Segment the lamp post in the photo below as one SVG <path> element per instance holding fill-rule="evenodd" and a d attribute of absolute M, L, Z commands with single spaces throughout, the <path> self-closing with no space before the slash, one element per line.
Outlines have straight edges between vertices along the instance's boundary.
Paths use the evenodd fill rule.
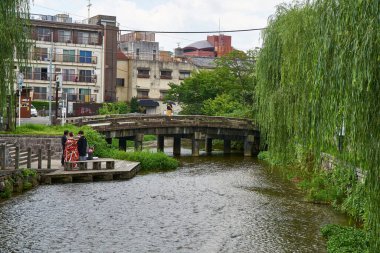
<path fill-rule="evenodd" d="M 22 88 L 23 84 L 24 76 L 20 71 L 17 76 L 18 90 L 19 103 L 18 104 L 18 126 L 20 126 L 21 122 L 21 96 Z"/>

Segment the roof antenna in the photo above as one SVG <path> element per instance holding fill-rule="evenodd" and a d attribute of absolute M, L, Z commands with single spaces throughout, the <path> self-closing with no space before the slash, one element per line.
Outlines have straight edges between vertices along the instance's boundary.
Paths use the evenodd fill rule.
<path fill-rule="evenodd" d="M 87 4 L 88 10 L 88 19 L 90 19 L 90 9 L 92 5 L 90 1 L 91 0 L 88 0 L 88 6 Z"/>

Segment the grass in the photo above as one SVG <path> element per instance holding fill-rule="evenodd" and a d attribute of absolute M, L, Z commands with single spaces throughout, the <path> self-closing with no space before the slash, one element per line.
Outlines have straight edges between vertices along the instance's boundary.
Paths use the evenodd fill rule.
<path fill-rule="evenodd" d="M 88 141 L 88 145 L 95 148 L 94 156 L 95 156 L 140 162 L 142 172 L 143 171 L 163 171 L 176 169 L 179 165 L 179 162 L 175 159 L 168 156 L 164 153 L 152 153 L 147 151 L 135 152 L 126 152 L 118 150 L 118 141 L 113 141 L 112 145 L 108 145 L 102 135 L 88 126 L 82 127 L 78 127 L 73 125 L 57 126 L 49 126 L 37 124 L 26 124 L 16 128 L 16 130 L 12 132 L 6 132 L 6 134 L 35 135 L 52 135 L 61 136 L 65 130 L 67 130 L 74 133 L 74 135 L 78 133 L 79 130 L 83 130 Z M 153 135 L 144 135 L 144 141 L 151 141 L 157 138 Z"/>

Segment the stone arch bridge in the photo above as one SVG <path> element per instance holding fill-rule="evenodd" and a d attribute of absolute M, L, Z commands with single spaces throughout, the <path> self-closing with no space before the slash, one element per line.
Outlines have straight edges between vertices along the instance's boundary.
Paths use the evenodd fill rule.
<path fill-rule="evenodd" d="M 205 142 L 205 149 L 209 155 L 212 151 L 212 139 L 220 139 L 224 141 L 224 153 L 230 153 L 231 149 L 231 141 L 235 140 L 244 142 L 244 155 L 247 156 L 257 155 L 259 151 L 259 131 L 252 121 L 245 119 L 221 117 L 215 117 L 199 115 L 183 116 L 174 116 L 170 117 L 162 115 L 135 115 L 131 116 L 123 115 L 111 115 L 105 116 L 71 118 L 67 122 L 80 126 L 87 125 L 91 126 L 96 130 L 104 135 L 108 143 L 112 143 L 112 138 L 119 138 L 119 148 L 126 151 L 126 145 L 128 139 L 134 141 L 136 150 L 142 150 L 143 136 L 146 134 L 157 136 L 157 150 L 163 151 L 165 137 L 173 137 L 173 155 L 180 155 L 181 147 L 181 139 L 191 139 L 193 156 L 198 156 L 201 143 Z"/>

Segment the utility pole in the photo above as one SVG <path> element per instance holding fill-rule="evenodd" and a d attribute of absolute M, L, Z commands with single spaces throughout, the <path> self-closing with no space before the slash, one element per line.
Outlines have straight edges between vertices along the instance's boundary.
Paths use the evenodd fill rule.
<path fill-rule="evenodd" d="M 88 0 L 88 6 L 87 4 L 88 10 L 88 21 L 90 18 L 90 9 L 92 5 L 90 1 L 91 0 Z"/>
<path fill-rule="evenodd" d="M 53 49 L 53 31 L 51 31 L 51 41 L 49 65 L 50 78 L 49 79 L 49 89 L 48 93 L 49 109 L 49 125 L 52 125 L 52 106 L 51 102 L 52 92 L 52 75 L 53 75 L 52 71 L 52 67 Z"/>
<path fill-rule="evenodd" d="M 20 71 L 17 76 L 18 88 L 18 99 L 19 97 L 18 106 L 18 126 L 22 125 L 21 124 L 21 100 L 22 88 L 23 84 L 24 76 Z"/>

